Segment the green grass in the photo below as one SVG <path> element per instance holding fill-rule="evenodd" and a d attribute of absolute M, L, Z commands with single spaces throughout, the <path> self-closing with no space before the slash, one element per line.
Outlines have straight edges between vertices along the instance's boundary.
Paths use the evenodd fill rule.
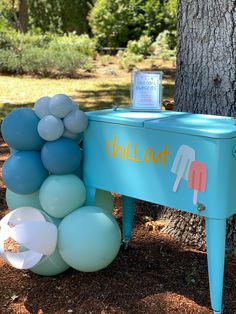
<path fill-rule="evenodd" d="M 59 79 L 38 78 L 25 76 L 21 77 L 7 76 L 0 76 L 0 121 L 11 111 L 18 107 L 32 107 L 35 101 L 42 96 L 52 96 L 58 93 L 62 93 L 71 97 L 84 111 L 107 108 L 117 104 L 125 106 L 130 104 L 130 88 L 131 74 L 117 68 L 117 63 L 105 66 L 98 65 L 96 72 L 83 76 L 79 79 L 71 79 L 67 78 Z M 174 84 L 174 79 L 175 69 L 167 64 L 162 65 L 162 69 L 165 75 L 163 82 L 164 91 L 163 96 L 163 100 L 173 100 Z M 147 69 L 148 65 L 143 63 L 143 68 Z"/>

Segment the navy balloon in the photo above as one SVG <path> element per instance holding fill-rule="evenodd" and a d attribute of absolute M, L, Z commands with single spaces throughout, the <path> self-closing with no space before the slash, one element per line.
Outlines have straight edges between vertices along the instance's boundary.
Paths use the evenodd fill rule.
<path fill-rule="evenodd" d="M 7 115 L 3 121 L 1 129 L 3 138 L 4 138 L 5 142 L 9 144 L 9 146 L 17 150 L 40 150 L 45 142 L 39 135 L 37 130 L 37 126 L 39 121 L 39 119 L 33 110 L 28 108 L 21 108 L 14 110 Z"/>
<path fill-rule="evenodd" d="M 62 138 L 55 141 L 47 142 L 43 147 L 41 153 L 41 158 L 45 168 L 53 174 L 67 174 L 72 173 L 79 167 L 81 160 L 81 152 L 79 146 L 71 139 Z"/>
<path fill-rule="evenodd" d="M 34 192 L 38 190 L 45 179 L 47 178 L 48 174 L 47 170 L 43 166 L 40 156 L 40 152 L 34 151 L 20 151 L 22 152 L 17 152 L 9 157 L 5 162 L 3 166 L 2 172 L 2 176 L 3 180 L 7 187 L 7 188 L 16 193 L 21 194 L 29 194 Z"/>

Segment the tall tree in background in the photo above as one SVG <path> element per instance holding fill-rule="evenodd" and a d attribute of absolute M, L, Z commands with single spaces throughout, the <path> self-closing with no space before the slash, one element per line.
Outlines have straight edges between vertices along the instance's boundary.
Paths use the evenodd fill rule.
<path fill-rule="evenodd" d="M 28 1 L 26 0 L 19 0 L 19 28 L 21 32 L 26 33 L 28 28 Z"/>
<path fill-rule="evenodd" d="M 177 51 L 177 69 L 175 91 L 175 110 L 182 111 L 232 116 L 236 117 L 236 2 L 233 0 L 179 0 L 177 15 L 177 32 L 178 36 Z M 172 218 L 166 229 L 171 234 L 179 238 L 186 243 L 194 244 L 199 247 L 203 247 L 205 227 L 203 226 L 204 222 L 201 218 L 194 219 L 192 215 L 178 212 L 168 211 L 165 214 L 167 218 Z M 231 253 L 236 254 L 236 219 L 232 217 L 229 221 L 228 228 L 227 242 Z"/>

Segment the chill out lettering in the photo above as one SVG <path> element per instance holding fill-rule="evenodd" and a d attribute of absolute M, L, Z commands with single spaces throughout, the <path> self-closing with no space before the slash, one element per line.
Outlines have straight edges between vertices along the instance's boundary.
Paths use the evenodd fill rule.
<path fill-rule="evenodd" d="M 164 166 L 166 166 L 168 156 L 170 155 L 167 144 L 164 145 L 164 149 L 160 151 L 156 151 L 151 147 L 150 146 L 145 149 L 142 156 L 142 160 L 137 157 L 139 147 L 138 144 L 133 144 L 129 142 L 128 143 L 124 143 L 124 145 L 118 145 L 117 143 L 117 139 L 116 135 L 114 135 L 113 140 L 107 140 L 106 143 L 106 155 L 111 158 L 118 158 L 124 160 L 126 160 L 137 163 L 143 162 L 147 163 L 160 164 Z"/>

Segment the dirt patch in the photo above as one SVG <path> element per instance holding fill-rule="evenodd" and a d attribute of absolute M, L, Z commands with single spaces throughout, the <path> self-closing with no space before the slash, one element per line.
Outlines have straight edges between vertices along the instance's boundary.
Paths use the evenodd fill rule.
<path fill-rule="evenodd" d="M 136 206 L 136 213 L 132 240 L 128 251 L 121 251 L 111 265 L 102 271 L 91 273 L 84 273 L 69 269 L 61 275 L 54 277 L 41 277 L 29 271 L 20 271 L 13 268 L 0 259 L 0 313 L 36 314 L 93 313 L 107 314 L 114 313 L 144 313 L 171 314 L 175 313 L 184 314 L 211 314 L 210 306 L 206 254 L 185 246 L 160 232 L 163 221 L 153 226 L 144 219 L 154 207 L 147 203 L 139 202 Z M 228 256 L 226 260 L 224 294 L 225 314 L 236 314 L 236 259 Z M 0 181 L 0 199 L 1 217 L 7 213 L 7 206 L 5 202 L 5 187 Z M 1 167 L 9 152 L 7 145 L 0 139 L 0 159 Z M 116 194 L 115 199 L 115 215 L 121 225 L 121 198 Z"/>

